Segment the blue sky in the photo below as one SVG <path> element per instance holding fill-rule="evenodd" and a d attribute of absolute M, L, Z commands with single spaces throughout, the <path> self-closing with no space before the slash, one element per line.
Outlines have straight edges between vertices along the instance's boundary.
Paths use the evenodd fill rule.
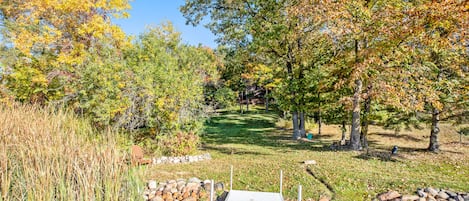
<path fill-rule="evenodd" d="M 177 30 L 182 33 L 182 39 L 184 43 L 195 45 L 200 44 L 214 48 L 218 45 L 214 42 L 215 37 L 209 30 L 201 25 L 194 27 L 190 25 L 185 25 L 185 19 L 179 10 L 179 7 L 184 4 L 185 0 L 135 0 L 131 2 L 132 9 L 128 12 L 130 13 L 130 18 L 124 19 L 113 20 L 114 23 L 120 25 L 127 34 L 137 35 L 145 30 L 146 25 L 152 25 L 156 26 L 166 21 L 171 21 Z"/>

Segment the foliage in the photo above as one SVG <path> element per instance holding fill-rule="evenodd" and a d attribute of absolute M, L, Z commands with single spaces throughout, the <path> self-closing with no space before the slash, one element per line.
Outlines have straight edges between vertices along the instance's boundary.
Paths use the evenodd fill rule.
<path fill-rule="evenodd" d="M 215 91 L 214 99 L 218 108 L 228 108 L 234 105 L 236 102 L 237 97 L 236 92 L 227 87 L 223 87 Z"/>
<path fill-rule="evenodd" d="M 128 44 L 125 35 L 119 27 L 111 24 L 110 16 L 119 17 L 127 17 L 125 10 L 131 8 L 126 0 L 114 0 L 108 1 L 102 0 L 94 2 L 76 0 L 66 1 L 44 1 L 40 0 L 24 1 L 9 0 L 0 2 L 0 11 L 1 19 L 3 26 L 2 39 L 10 44 L 7 50 L 17 56 L 10 59 L 4 64 L 11 68 L 12 74 L 6 75 L 8 87 L 11 89 L 17 100 L 44 103 L 48 101 L 68 99 L 76 93 L 76 89 L 69 87 L 79 78 L 78 74 L 87 63 L 88 59 L 105 47 L 119 48 Z M 105 44 L 99 41 L 113 38 Z M 28 85 L 31 81 L 34 85 Z"/>
<path fill-rule="evenodd" d="M 120 150 L 116 142 L 117 133 L 97 133 L 89 122 L 66 111 L 29 105 L 21 105 L 16 103 L 11 106 L 0 105 L 0 133 L 0 189 L 0 200 L 105 200 L 133 200 L 141 198 L 141 188 L 144 184 L 137 173 L 133 169 L 126 165 L 124 159 L 127 155 Z"/>
<path fill-rule="evenodd" d="M 191 154 L 194 154 L 197 149 L 199 142 L 199 137 L 196 133 L 192 132 L 187 132 L 177 131 L 176 134 L 168 136 L 164 136 L 160 138 L 158 144 L 160 144 L 160 148 L 163 154 L 168 155 L 179 156 L 183 156 Z"/>

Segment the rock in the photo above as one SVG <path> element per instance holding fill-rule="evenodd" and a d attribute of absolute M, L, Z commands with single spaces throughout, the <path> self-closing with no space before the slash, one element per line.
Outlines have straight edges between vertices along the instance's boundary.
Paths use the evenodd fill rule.
<path fill-rule="evenodd" d="M 173 194 L 177 192 L 179 192 L 177 188 L 171 188 L 170 192 Z"/>
<path fill-rule="evenodd" d="M 215 191 L 224 191 L 224 183 L 220 182 L 219 182 L 214 185 Z"/>
<path fill-rule="evenodd" d="M 450 196 L 443 191 L 440 191 L 436 197 L 437 198 L 446 199 L 450 198 L 448 197 Z"/>
<path fill-rule="evenodd" d="M 188 180 L 188 183 L 201 183 L 201 180 L 195 177 L 191 178 Z"/>
<path fill-rule="evenodd" d="M 425 188 L 425 192 L 429 193 L 431 196 L 435 196 L 438 195 L 438 191 L 437 190 L 430 187 L 426 187 L 428 188 Z"/>
<path fill-rule="evenodd" d="M 191 197 L 187 197 L 189 198 L 185 198 L 184 200 L 181 201 L 197 201 L 196 198 Z"/>
<path fill-rule="evenodd" d="M 151 201 L 164 201 L 164 200 L 161 196 L 157 196 L 153 198 L 152 197 Z"/>
<path fill-rule="evenodd" d="M 416 195 L 403 195 L 401 199 L 403 201 L 414 201 L 419 200 L 420 197 Z"/>
<path fill-rule="evenodd" d="M 421 197 L 417 200 L 420 201 L 426 201 L 426 198 Z"/>
<path fill-rule="evenodd" d="M 457 198 L 458 194 L 454 192 L 447 190 L 445 190 L 446 194 L 453 198 Z"/>
<path fill-rule="evenodd" d="M 449 198 L 448 201 L 457 201 L 455 199 L 451 198 Z"/>
<path fill-rule="evenodd" d="M 157 189 L 157 182 L 155 180 L 151 180 L 149 181 L 148 182 L 148 188 L 151 189 Z"/>
<path fill-rule="evenodd" d="M 433 196 L 429 195 L 428 194 L 427 201 L 437 201 Z"/>
<path fill-rule="evenodd" d="M 323 197 L 318 200 L 320 201 L 329 201 L 329 199 L 325 197 Z"/>
<path fill-rule="evenodd" d="M 305 163 L 303 164 L 308 165 L 315 165 L 318 163 L 314 160 L 307 160 L 303 162 Z"/>
<path fill-rule="evenodd" d="M 377 196 L 379 197 L 377 197 L 380 201 L 384 201 L 391 200 L 397 198 L 399 198 L 401 196 L 398 192 L 394 191 L 388 191 L 390 192 L 383 193 Z"/>
<path fill-rule="evenodd" d="M 459 201 L 464 201 L 464 198 L 460 195 L 458 195 L 456 200 Z"/>
<path fill-rule="evenodd" d="M 416 191 L 418 192 L 417 193 L 419 197 L 423 197 L 423 198 L 427 197 L 427 193 L 424 192 L 424 190 L 420 189 Z"/>

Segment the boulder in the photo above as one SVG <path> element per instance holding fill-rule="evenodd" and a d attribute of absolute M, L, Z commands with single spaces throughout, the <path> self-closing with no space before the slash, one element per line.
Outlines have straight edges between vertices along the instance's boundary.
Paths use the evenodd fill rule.
<path fill-rule="evenodd" d="M 157 189 L 157 182 L 155 180 L 151 180 L 149 181 L 148 182 L 148 188 L 151 189 Z"/>
<path fill-rule="evenodd" d="M 377 196 L 377 198 L 381 201 L 385 201 L 392 200 L 396 198 L 399 198 L 401 195 L 396 191 L 388 191 L 390 192 L 383 193 Z"/>
<path fill-rule="evenodd" d="M 418 191 L 417 189 L 417 194 L 418 196 L 423 198 L 427 197 L 427 193 L 424 192 L 424 190 L 420 189 Z"/>
<path fill-rule="evenodd" d="M 417 195 L 403 195 L 401 199 L 403 201 L 414 201 L 419 200 L 420 197 Z"/>
<path fill-rule="evenodd" d="M 437 190 L 430 187 L 426 187 L 428 188 L 425 188 L 425 192 L 429 193 L 430 195 L 434 197 L 434 196 L 438 195 L 438 191 Z"/>
<path fill-rule="evenodd" d="M 157 196 L 153 198 L 149 201 L 164 201 L 164 200 L 161 196 Z"/>
<path fill-rule="evenodd" d="M 443 191 L 440 191 L 436 197 L 437 198 L 445 199 L 445 200 L 449 198 L 449 195 Z"/>

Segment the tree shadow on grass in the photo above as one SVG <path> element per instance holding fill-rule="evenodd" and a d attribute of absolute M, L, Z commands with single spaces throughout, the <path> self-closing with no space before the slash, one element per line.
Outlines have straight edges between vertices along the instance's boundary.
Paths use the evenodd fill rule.
<path fill-rule="evenodd" d="M 406 134 L 400 134 L 384 133 L 369 133 L 372 135 L 376 135 L 384 137 L 399 139 L 402 139 L 415 142 L 419 142 L 424 140 L 425 139 L 420 139 L 410 135 Z"/>
<path fill-rule="evenodd" d="M 266 113 L 258 110 L 254 110 L 243 114 L 231 111 L 221 112 L 219 116 L 213 117 L 205 123 L 205 128 L 204 133 L 202 136 L 204 143 L 208 145 L 208 149 L 217 150 L 223 153 L 231 153 L 231 150 L 226 151 L 225 149 L 216 145 L 231 144 L 235 144 L 254 145 L 286 151 L 289 149 L 298 150 L 308 150 L 327 151 L 327 149 L 323 148 L 325 144 L 322 139 L 328 136 L 316 136 L 319 137 L 312 142 L 304 142 L 292 140 L 291 135 L 286 134 L 287 130 L 282 130 L 275 127 L 275 121 L 277 120 L 277 116 L 275 113 L 271 112 Z"/>
<path fill-rule="evenodd" d="M 391 152 L 378 150 L 370 150 L 363 152 L 353 158 L 356 158 L 366 160 L 377 160 L 389 162 L 400 162 L 399 159 L 403 158 L 397 154 L 395 155 L 391 154 Z"/>

